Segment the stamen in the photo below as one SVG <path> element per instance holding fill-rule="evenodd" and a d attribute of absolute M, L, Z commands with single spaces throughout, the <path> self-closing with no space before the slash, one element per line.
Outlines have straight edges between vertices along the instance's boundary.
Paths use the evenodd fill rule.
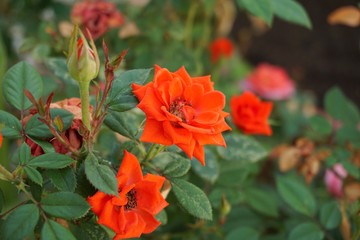
<path fill-rule="evenodd" d="M 125 210 L 129 210 L 135 208 L 137 206 L 136 195 L 136 190 L 134 189 L 130 190 L 126 195 L 126 196 L 128 200 L 127 204 L 125 206 Z"/>

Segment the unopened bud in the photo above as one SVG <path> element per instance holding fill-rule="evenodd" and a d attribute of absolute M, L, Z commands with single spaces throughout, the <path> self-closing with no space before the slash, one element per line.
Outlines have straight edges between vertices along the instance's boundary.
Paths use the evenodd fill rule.
<path fill-rule="evenodd" d="M 67 64 L 68 70 L 72 78 L 80 82 L 89 82 L 93 79 L 96 78 L 99 72 L 100 63 L 99 62 L 99 57 L 93 39 L 91 38 L 91 34 L 89 34 L 90 38 L 90 47 L 84 35 L 78 27 L 79 26 L 75 26 L 70 40 L 68 57 L 67 58 Z"/>

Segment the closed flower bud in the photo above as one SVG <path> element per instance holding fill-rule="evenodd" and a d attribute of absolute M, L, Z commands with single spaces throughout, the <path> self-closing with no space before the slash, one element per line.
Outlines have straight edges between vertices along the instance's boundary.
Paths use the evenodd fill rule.
<path fill-rule="evenodd" d="M 91 35 L 89 33 L 90 39 L 90 46 L 80 29 L 75 25 L 70 41 L 69 50 L 67 61 L 67 66 L 71 77 L 80 82 L 89 82 L 97 76 L 99 71 L 99 59 L 97 51 Z"/>

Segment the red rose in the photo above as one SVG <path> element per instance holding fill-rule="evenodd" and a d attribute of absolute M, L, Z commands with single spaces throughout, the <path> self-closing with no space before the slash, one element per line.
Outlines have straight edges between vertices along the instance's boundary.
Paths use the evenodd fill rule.
<path fill-rule="evenodd" d="M 211 57 L 211 61 L 215 63 L 219 61 L 221 58 L 222 57 L 229 58 L 232 54 L 234 50 L 234 47 L 232 43 L 229 39 L 225 38 L 218 38 L 211 43 L 210 48 Z"/>
<path fill-rule="evenodd" d="M 250 92 L 244 92 L 241 96 L 232 96 L 230 103 L 232 118 L 235 125 L 239 127 L 244 133 L 249 134 L 258 134 L 271 135 L 272 131 L 267 121 L 272 109 L 272 102 L 262 102 L 257 96 Z"/>

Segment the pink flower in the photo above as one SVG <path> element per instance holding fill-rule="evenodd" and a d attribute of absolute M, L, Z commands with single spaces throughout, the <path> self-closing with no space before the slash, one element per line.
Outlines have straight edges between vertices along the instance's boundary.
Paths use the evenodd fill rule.
<path fill-rule="evenodd" d="M 92 35 L 93 39 L 97 39 L 102 35 L 110 28 L 119 27 L 124 23 L 124 18 L 120 12 L 116 9 L 116 5 L 113 3 L 100 0 L 94 1 L 84 1 L 76 3 L 73 7 L 71 14 L 72 21 L 76 24 L 81 25 L 84 29 L 88 29 Z M 87 32 L 88 31 L 84 31 L 86 36 Z"/>
<path fill-rule="evenodd" d="M 325 184 L 330 194 L 340 199 L 343 195 L 343 179 L 347 176 L 347 172 L 344 168 L 341 163 L 338 163 L 333 166 L 332 170 L 328 169 L 326 170 L 325 177 Z"/>
<path fill-rule="evenodd" d="M 290 78 L 287 73 L 283 68 L 265 63 L 263 63 L 258 65 L 254 71 L 248 76 L 245 82 L 242 87 L 246 90 L 251 91 L 262 97 L 266 99 L 275 100 L 282 100 L 288 98 L 292 96 L 295 90 L 294 82 Z"/>

